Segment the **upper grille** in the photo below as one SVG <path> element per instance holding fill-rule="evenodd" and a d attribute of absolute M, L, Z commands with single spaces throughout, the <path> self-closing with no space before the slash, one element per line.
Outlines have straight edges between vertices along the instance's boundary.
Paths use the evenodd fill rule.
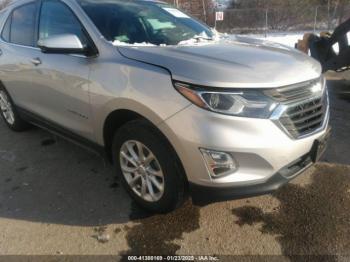
<path fill-rule="evenodd" d="M 288 108 L 285 112 L 280 118 L 280 122 L 289 133 L 295 138 L 307 135 L 322 127 L 325 119 L 327 108 L 326 97 L 326 93 L 322 98 L 317 98 L 310 101 L 295 105 Z"/>
<path fill-rule="evenodd" d="M 324 80 L 325 79 L 315 79 L 317 80 L 313 80 L 306 82 L 286 87 L 278 88 L 265 91 L 265 93 L 279 102 L 286 103 L 292 103 L 299 100 L 304 100 L 308 98 L 313 97 L 318 94 L 321 94 L 323 91 L 323 86 L 325 85 Z"/>
<path fill-rule="evenodd" d="M 323 127 L 326 120 L 328 107 L 328 95 L 325 89 L 325 84 L 319 80 L 310 82 L 306 85 L 302 86 L 297 86 L 293 88 L 277 89 L 273 96 L 277 100 L 281 102 L 285 107 L 285 109 L 279 117 L 277 121 L 282 128 L 293 137 L 298 138 L 311 134 Z"/>

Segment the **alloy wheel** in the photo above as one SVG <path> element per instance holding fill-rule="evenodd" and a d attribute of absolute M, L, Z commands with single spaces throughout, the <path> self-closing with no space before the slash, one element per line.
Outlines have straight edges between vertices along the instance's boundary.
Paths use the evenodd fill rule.
<path fill-rule="evenodd" d="M 130 187 L 137 196 L 148 202 L 156 202 L 160 200 L 164 193 L 164 188 L 165 184 L 163 172 L 158 160 L 149 148 L 139 141 L 129 140 L 122 145 L 120 152 L 120 166 L 124 177 Z"/>
<path fill-rule="evenodd" d="M 8 124 L 13 125 L 15 121 L 15 117 L 12 105 L 10 100 L 8 96 L 4 91 L 0 90 L 0 108 L 3 115 Z"/>

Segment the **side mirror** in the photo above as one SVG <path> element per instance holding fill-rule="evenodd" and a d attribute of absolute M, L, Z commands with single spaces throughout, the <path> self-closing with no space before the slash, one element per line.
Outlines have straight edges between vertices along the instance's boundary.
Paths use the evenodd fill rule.
<path fill-rule="evenodd" d="M 50 37 L 43 39 L 39 39 L 38 43 L 38 47 L 45 53 L 70 54 L 86 54 L 87 50 L 87 48 L 83 46 L 83 45 L 77 35 L 71 34 L 61 34 L 63 35 L 58 35 Z"/>

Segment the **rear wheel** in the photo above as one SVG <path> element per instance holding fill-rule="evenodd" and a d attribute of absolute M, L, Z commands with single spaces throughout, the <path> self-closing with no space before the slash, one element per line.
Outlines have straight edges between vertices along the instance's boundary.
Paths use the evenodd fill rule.
<path fill-rule="evenodd" d="M 113 158 L 116 170 L 121 176 L 123 184 L 130 195 L 138 204 L 149 211 L 162 213 L 170 211 L 182 204 L 184 197 L 184 189 L 185 187 L 183 171 L 179 168 L 179 164 L 175 153 L 166 142 L 158 130 L 157 130 L 147 122 L 142 120 L 137 120 L 128 123 L 119 130 L 115 135 L 113 145 Z"/>
<path fill-rule="evenodd" d="M 19 132 L 27 130 L 29 128 L 29 124 L 23 120 L 21 119 L 11 98 L 8 93 L 4 88 L 0 87 L 0 107 L 1 115 L 8 127 L 14 131 Z"/>

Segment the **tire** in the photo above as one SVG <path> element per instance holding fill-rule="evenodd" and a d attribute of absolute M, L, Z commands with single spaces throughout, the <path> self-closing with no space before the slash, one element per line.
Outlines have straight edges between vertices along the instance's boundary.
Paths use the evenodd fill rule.
<path fill-rule="evenodd" d="M 148 122 L 144 120 L 136 120 L 128 123 L 123 126 L 116 132 L 113 141 L 112 150 L 113 161 L 117 174 L 120 174 L 122 183 L 126 190 L 139 206 L 153 213 L 164 213 L 172 211 L 181 205 L 185 199 L 185 175 L 176 154 L 160 132 Z M 129 152 L 130 147 L 137 156 L 139 160 L 144 158 L 144 166 L 137 167 L 128 160 L 134 155 Z M 135 178 L 136 182 L 130 182 Z M 146 190 L 142 190 L 145 184 Z M 154 160 L 150 160 L 154 155 Z M 140 157 L 140 150 L 142 154 Z"/>
<path fill-rule="evenodd" d="M 18 112 L 14 103 L 9 94 L 4 88 L 0 86 L 0 112 L 1 116 L 8 127 L 12 130 L 16 132 L 20 132 L 28 130 L 31 126 L 19 116 Z"/>

